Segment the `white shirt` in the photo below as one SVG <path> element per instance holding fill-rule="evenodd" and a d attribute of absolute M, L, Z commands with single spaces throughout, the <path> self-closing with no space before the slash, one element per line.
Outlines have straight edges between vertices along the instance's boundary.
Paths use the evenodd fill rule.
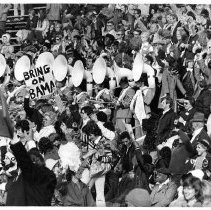
<path fill-rule="evenodd" d="M 168 109 L 163 111 L 163 115 L 166 113 L 170 110 L 170 108 Z"/>
<path fill-rule="evenodd" d="M 34 134 L 34 140 L 38 142 L 39 142 L 42 137 L 47 137 L 52 133 L 56 133 L 55 129 L 53 125 L 48 125 L 50 126 L 43 127 L 38 134 L 37 130 Z"/>
<path fill-rule="evenodd" d="M 203 127 L 202 127 L 198 129 L 193 132 L 193 135 L 190 142 L 192 143 L 196 136 L 202 131 Z"/>
<path fill-rule="evenodd" d="M 24 145 L 27 152 L 31 150 L 32 148 L 36 148 L 36 145 L 34 140 L 30 140 L 26 142 L 25 145 Z"/>
<path fill-rule="evenodd" d="M 103 136 L 108 139 L 112 141 L 115 137 L 115 133 L 114 132 L 109 130 L 110 129 L 105 128 L 102 122 L 98 121 L 97 124 L 101 131 Z"/>
<path fill-rule="evenodd" d="M 170 180 L 171 179 L 167 179 L 166 181 L 160 184 L 159 183 L 158 189 L 161 189 L 163 185 L 167 184 Z"/>

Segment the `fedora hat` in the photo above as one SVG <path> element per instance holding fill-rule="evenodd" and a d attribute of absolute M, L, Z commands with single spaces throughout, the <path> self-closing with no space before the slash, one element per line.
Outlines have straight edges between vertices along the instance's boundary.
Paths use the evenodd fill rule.
<path fill-rule="evenodd" d="M 200 112 L 196 112 L 193 117 L 194 118 L 189 121 L 193 122 L 205 122 L 205 120 L 204 113 Z"/>

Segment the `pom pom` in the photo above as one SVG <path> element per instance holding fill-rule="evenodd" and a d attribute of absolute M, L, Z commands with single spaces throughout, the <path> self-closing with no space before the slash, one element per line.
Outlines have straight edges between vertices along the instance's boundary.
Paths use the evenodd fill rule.
<path fill-rule="evenodd" d="M 61 160 L 61 166 L 65 169 L 69 168 L 71 171 L 76 172 L 77 172 L 81 164 L 81 162 L 80 158 L 81 154 L 79 149 L 75 143 L 73 142 L 68 142 L 67 144 L 63 145 L 60 146 L 58 153 Z"/>

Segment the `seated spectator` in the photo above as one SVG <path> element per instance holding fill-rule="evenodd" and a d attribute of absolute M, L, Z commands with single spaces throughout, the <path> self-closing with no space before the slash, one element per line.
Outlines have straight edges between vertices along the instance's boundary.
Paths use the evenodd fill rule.
<path fill-rule="evenodd" d="M 173 200 L 176 194 L 177 187 L 173 180 L 172 181 L 170 173 L 167 169 L 163 168 L 161 168 L 156 170 L 156 179 L 157 183 L 152 190 L 151 194 L 150 195 L 151 202 L 151 206 L 158 207 L 167 207 Z"/>
<path fill-rule="evenodd" d="M 184 198 L 179 200 L 178 200 L 170 205 L 172 207 L 201 207 L 202 205 L 201 197 L 202 195 L 202 184 L 199 178 L 198 178 L 191 176 L 185 179 L 183 183 L 183 190 Z"/>

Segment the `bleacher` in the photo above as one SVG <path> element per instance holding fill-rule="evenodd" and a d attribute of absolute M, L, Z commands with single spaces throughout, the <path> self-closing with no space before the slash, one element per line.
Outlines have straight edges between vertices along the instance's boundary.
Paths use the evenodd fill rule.
<path fill-rule="evenodd" d="M 26 25 L 28 16 L 28 14 L 23 15 L 25 16 L 14 16 L 14 8 L 10 9 L 7 17 L 6 26 L 6 32 L 10 34 L 11 36 L 11 43 L 14 47 L 16 52 L 20 49 L 20 45 L 17 43 L 16 36 L 17 31 L 21 29 L 26 29 Z M 46 4 L 31 4 L 30 6 L 34 9 L 36 14 L 41 9 L 46 9 Z M 26 13 L 26 11 L 24 12 Z M 20 11 L 19 12 L 20 14 Z"/>

